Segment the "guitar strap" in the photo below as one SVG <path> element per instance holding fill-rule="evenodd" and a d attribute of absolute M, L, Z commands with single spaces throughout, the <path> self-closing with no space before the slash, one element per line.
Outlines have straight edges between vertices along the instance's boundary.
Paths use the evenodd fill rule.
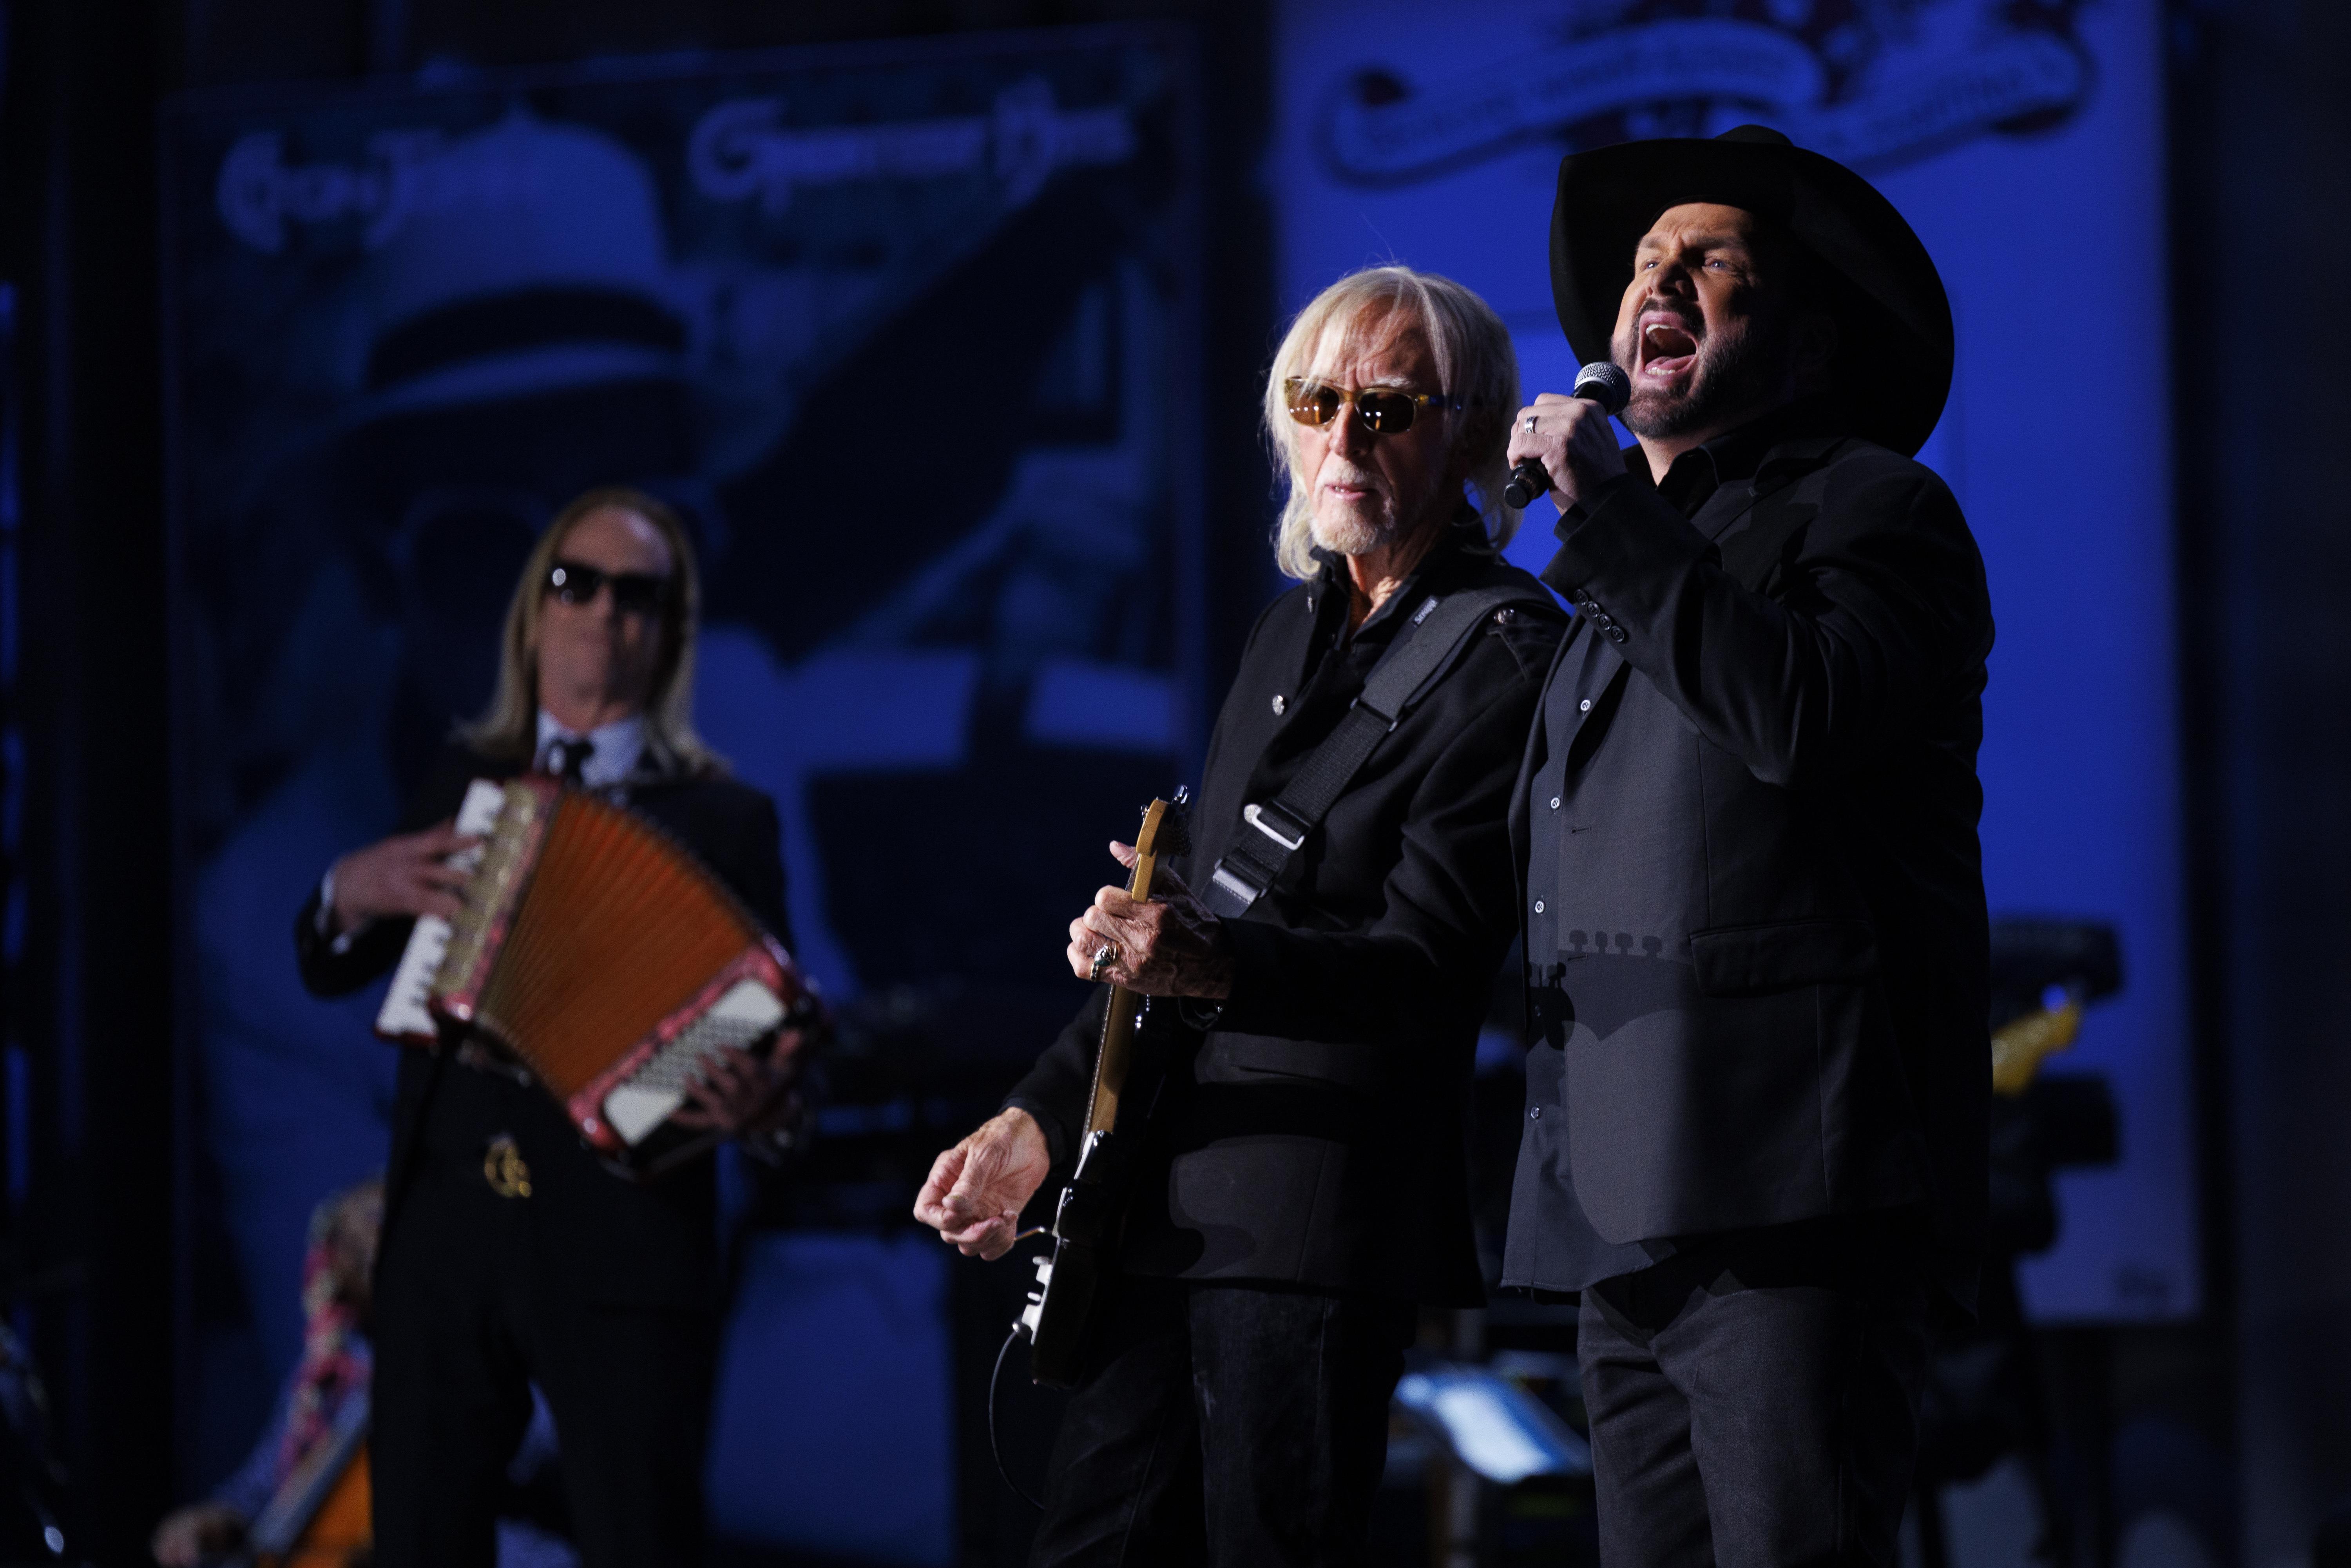
<path fill-rule="evenodd" d="M 1201 899 L 1214 914 L 1229 918 L 1245 915 L 1275 882 L 1384 737 L 1439 683 L 1488 617 L 1509 605 L 1553 603 L 1531 577 L 1525 580 L 1426 599 L 1384 650 L 1366 679 L 1363 692 L 1329 737 L 1313 751 L 1273 800 L 1244 807 L 1244 824 L 1254 831 L 1241 833 L 1216 866 Z"/>

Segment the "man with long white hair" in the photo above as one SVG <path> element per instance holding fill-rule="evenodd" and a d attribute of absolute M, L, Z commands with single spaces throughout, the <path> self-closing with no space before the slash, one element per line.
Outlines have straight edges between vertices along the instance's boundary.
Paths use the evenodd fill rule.
<path fill-rule="evenodd" d="M 1562 617 L 1539 583 L 1497 557 L 1517 518 L 1499 503 L 1517 368 L 1506 329 L 1481 299 L 1448 279 L 1387 266 L 1342 278 L 1300 312 L 1274 359 L 1265 389 L 1265 425 L 1288 484 L 1275 557 L 1299 582 L 1259 616 L 1212 737 L 1186 852 L 1146 904 L 1108 886 L 1070 927 L 1072 971 L 1161 999 L 1197 1031 L 1155 1086 L 1126 1097 L 1149 1108 L 1123 1229 L 1123 1275 L 1093 1335 L 1050 1467 L 1036 1563 L 1348 1563 L 1360 1557 L 1384 1451 L 1385 1411 L 1421 1303 L 1473 1305 L 1483 1299 L 1465 1184 L 1464 1103 L 1480 1018 L 1516 915 L 1504 806 Z M 914 1212 L 967 1255 L 1002 1256 L 1048 1174 L 1077 1153 L 1105 1004 L 1099 992 L 987 1124 L 937 1159 Z"/>

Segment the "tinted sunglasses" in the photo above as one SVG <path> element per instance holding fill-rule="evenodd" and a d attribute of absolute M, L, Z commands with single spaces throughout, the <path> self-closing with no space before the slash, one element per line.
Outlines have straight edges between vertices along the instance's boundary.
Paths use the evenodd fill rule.
<path fill-rule="evenodd" d="M 575 561 L 558 559 L 550 567 L 544 587 L 566 605 L 579 606 L 592 602 L 607 583 L 611 587 L 614 607 L 622 612 L 653 617 L 662 611 L 670 580 L 664 576 L 630 572 L 614 573 Z"/>
<path fill-rule="evenodd" d="M 1352 402 L 1364 425 L 1375 434 L 1400 434 L 1409 430 L 1423 407 L 1443 412 L 1460 409 L 1462 400 L 1441 393 L 1413 393 L 1392 388 L 1345 389 L 1301 378 L 1288 378 L 1283 384 L 1290 416 L 1300 424 L 1325 427 L 1336 419 L 1343 405 Z"/>

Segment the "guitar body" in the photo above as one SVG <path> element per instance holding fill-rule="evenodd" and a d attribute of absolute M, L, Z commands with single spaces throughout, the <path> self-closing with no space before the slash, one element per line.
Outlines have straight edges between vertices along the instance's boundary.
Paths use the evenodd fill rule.
<path fill-rule="evenodd" d="M 1039 1289 L 1033 1299 L 1032 1315 L 1024 1313 L 1023 1322 L 1029 1323 L 1031 1377 L 1039 1385 L 1063 1389 L 1073 1387 L 1081 1377 L 1084 1343 L 1108 1273 L 1108 1255 L 1103 1249 L 1081 1243 L 1057 1241 L 1051 1255 L 1036 1260 Z"/>
<path fill-rule="evenodd" d="M 363 1442 L 349 1458 L 297 1539 L 284 1553 L 258 1556 L 258 1568 L 364 1568 L 371 1559 L 372 1547 L 371 1495 L 367 1449 Z"/>
<path fill-rule="evenodd" d="M 279 1488 L 251 1527 L 245 1551 L 230 1560 L 235 1568 L 366 1568 L 372 1556 L 372 1508 L 367 1438 L 371 1401 L 363 1387 L 346 1396 L 324 1440 L 315 1445 Z"/>
<path fill-rule="evenodd" d="M 1036 1260 L 1037 1282 L 1015 1326 L 1029 1339 L 1031 1378 L 1040 1385 L 1066 1388 L 1079 1381 L 1090 1332 L 1113 1277 L 1136 1134 L 1118 1131 L 1119 1113 L 1138 1051 L 1146 1036 L 1161 1034 L 1160 1019 L 1173 1019 L 1170 1007 L 1146 1023 L 1148 999 L 1113 985 L 1108 1000 L 1086 1130 L 1075 1170 L 1060 1196 L 1052 1228 L 1052 1253 Z M 1185 790 L 1172 801 L 1154 800 L 1136 840 L 1137 860 L 1129 891 L 1138 900 L 1148 899 L 1159 860 L 1186 848 Z"/>
<path fill-rule="evenodd" d="M 1067 1389 L 1079 1381 L 1087 1340 L 1110 1281 L 1116 1270 L 1116 1249 L 1123 1220 L 1129 1173 L 1126 1154 L 1132 1135 L 1107 1129 L 1088 1133 L 1074 1174 L 1061 1194 L 1052 1228 L 1054 1246 L 1050 1255 L 1036 1260 L 1037 1286 L 1019 1321 L 1030 1340 L 1031 1379 L 1041 1385 Z M 1113 1006 L 1129 999 L 1122 990 L 1114 995 Z"/>

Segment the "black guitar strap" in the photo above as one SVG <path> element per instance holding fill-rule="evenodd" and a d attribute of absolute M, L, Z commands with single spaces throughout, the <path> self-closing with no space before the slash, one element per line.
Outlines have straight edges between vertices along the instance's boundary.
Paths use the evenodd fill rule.
<path fill-rule="evenodd" d="M 1274 800 L 1244 807 L 1244 831 L 1220 859 L 1200 897 L 1211 911 L 1228 919 L 1244 914 L 1276 883 L 1291 858 L 1327 814 L 1382 740 L 1438 683 L 1488 618 L 1505 606 L 1540 603 L 1549 609 L 1552 603 L 1531 580 L 1426 599 L 1375 662 L 1361 695 L 1329 737 L 1309 757 Z"/>

